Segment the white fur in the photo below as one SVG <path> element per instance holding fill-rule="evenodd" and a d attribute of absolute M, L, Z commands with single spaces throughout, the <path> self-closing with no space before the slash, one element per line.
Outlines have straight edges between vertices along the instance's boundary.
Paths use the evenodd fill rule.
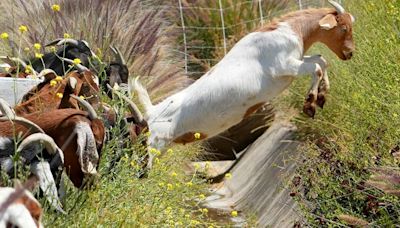
<path fill-rule="evenodd" d="M 97 172 L 96 168 L 99 158 L 97 151 L 95 139 L 93 133 L 89 124 L 85 122 L 78 122 L 75 127 L 75 131 L 77 135 L 77 150 L 76 152 L 79 158 L 79 161 L 81 166 L 82 172 L 90 174 L 96 174 Z"/>

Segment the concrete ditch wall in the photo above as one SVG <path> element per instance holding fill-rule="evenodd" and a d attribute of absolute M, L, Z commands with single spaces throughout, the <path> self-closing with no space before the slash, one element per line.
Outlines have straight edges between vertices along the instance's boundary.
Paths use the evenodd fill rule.
<path fill-rule="evenodd" d="M 301 219 L 296 211 L 296 205 L 289 195 L 288 191 L 283 189 L 283 185 L 293 173 L 295 169 L 295 164 L 292 160 L 297 156 L 297 149 L 299 142 L 294 141 L 295 126 L 285 121 L 276 121 L 272 125 L 264 134 L 251 145 L 230 172 L 233 178 L 224 181 L 222 185 L 220 184 L 214 189 L 214 193 L 208 198 L 206 206 L 212 208 L 219 210 L 233 210 L 242 211 L 246 213 L 253 213 L 257 215 L 259 227 L 293 227 L 294 222 Z"/>

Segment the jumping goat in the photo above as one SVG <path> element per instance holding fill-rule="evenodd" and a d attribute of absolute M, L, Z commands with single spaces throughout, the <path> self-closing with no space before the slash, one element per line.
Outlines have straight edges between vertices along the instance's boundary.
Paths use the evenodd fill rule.
<path fill-rule="evenodd" d="M 304 104 L 304 112 L 310 116 L 314 116 L 316 105 L 323 106 L 325 99 L 325 95 L 329 88 L 326 60 L 320 55 L 311 56 L 303 56 L 312 45 L 317 42 L 321 42 L 329 48 L 342 60 L 348 60 L 352 57 L 355 47 L 352 36 L 352 26 L 355 18 L 345 11 L 341 5 L 331 0 L 329 2 L 335 9 L 328 8 L 303 10 L 290 13 L 272 22 L 245 36 L 229 51 L 224 58 L 202 77 L 188 87 L 153 106 L 146 90 L 137 79 L 130 83 L 131 91 L 136 90 L 140 101 L 144 106 L 146 113 L 145 117 L 149 127 L 150 134 L 148 142 L 150 147 L 160 150 L 172 142 L 184 144 L 214 136 L 239 122 L 245 117 L 254 112 L 261 106 L 283 92 L 294 80 L 302 75 L 312 74 L 312 84 Z M 154 156 L 150 153 L 149 168 Z"/>

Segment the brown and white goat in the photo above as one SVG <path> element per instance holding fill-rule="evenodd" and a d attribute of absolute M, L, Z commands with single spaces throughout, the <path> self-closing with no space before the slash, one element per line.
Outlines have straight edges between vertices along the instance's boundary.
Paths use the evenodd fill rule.
<path fill-rule="evenodd" d="M 72 95 L 83 96 L 88 100 L 90 104 L 95 105 L 100 102 L 98 96 L 99 88 L 94 79 L 94 75 L 90 71 L 85 71 L 81 73 L 74 71 L 70 73 L 60 81 L 56 81 L 56 74 L 51 70 L 43 70 L 47 72 L 44 74 L 45 80 L 25 95 L 20 103 L 14 107 L 17 115 L 38 112 L 44 112 L 50 110 L 61 108 L 79 108 L 77 101 L 69 96 Z M 62 94 L 62 98 L 56 95 L 58 94 Z M 57 83 L 55 84 L 51 83 L 52 81 Z"/>
<path fill-rule="evenodd" d="M 345 11 L 343 7 L 336 2 L 329 0 L 335 9 L 326 8 L 320 9 L 309 9 L 290 13 L 247 35 L 237 42 L 225 57 L 208 72 L 198 80 L 186 88 L 157 104 L 153 105 L 145 88 L 136 80 L 132 88 L 137 91 L 138 96 L 146 111 L 146 118 L 150 132 L 149 143 L 151 147 L 161 150 L 172 142 L 179 143 L 188 143 L 193 141 L 215 136 L 234 125 L 288 88 L 294 79 L 306 74 L 312 74 L 312 85 L 304 105 L 304 112 L 310 116 L 314 116 L 317 103 L 323 106 L 324 96 L 329 87 L 328 77 L 326 72 L 327 64 L 326 60 L 319 55 L 309 57 L 304 55 L 314 42 L 321 42 L 328 46 L 337 56 L 343 60 L 351 59 L 354 49 L 352 34 L 353 16 Z"/>
<path fill-rule="evenodd" d="M 35 227 L 39 228 L 43 227 L 41 222 L 42 214 L 42 209 L 40 204 L 29 191 L 20 188 L 16 189 L 8 187 L 0 188 L 0 227 L 9 227 L 30 228 Z"/>
<path fill-rule="evenodd" d="M 50 110 L 46 112 L 38 112 L 22 115 L 22 117 L 38 125 L 48 135 L 52 137 L 57 145 L 61 148 L 64 153 L 64 166 L 69 177 L 76 187 L 81 187 L 84 182 L 85 177 L 97 176 L 97 168 L 105 136 L 105 131 L 103 122 L 98 118 L 96 113 L 89 103 L 71 94 L 74 99 L 76 99 L 83 105 L 87 112 L 74 109 L 60 109 Z M 25 126 L 17 125 L 14 129 L 9 122 L 4 122 L 0 124 L 0 132 L 4 135 L 11 135 L 15 132 L 25 132 L 29 130 Z"/>

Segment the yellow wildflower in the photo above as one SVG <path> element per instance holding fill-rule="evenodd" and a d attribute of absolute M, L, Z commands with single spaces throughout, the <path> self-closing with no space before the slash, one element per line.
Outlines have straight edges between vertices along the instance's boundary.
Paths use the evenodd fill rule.
<path fill-rule="evenodd" d="M 155 164 L 159 164 L 160 162 L 159 158 L 155 158 L 154 160 Z"/>
<path fill-rule="evenodd" d="M 200 200 L 203 200 L 207 197 L 203 194 L 200 194 L 199 196 Z"/>
<path fill-rule="evenodd" d="M 33 69 L 31 65 L 27 65 L 25 68 L 25 73 L 28 74 L 32 73 L 32 69 Z"/>
<path fill-rule="evenodd" d="M 41 48 L 41 44 L 37 43 L 36 44 L 35 42 L 34 47 L 36 50 L 40 50 Z"/>
<path fill-rule="evenodd" d="M 158 187 L 163 187 L 165 184 L 162 182 L 161 181 L 158 185 L 160 186 Z"/>
<path fill-rule="evenodd" d="M 236 211 L 232 211 L 231 214 L 232 217 L 237 217 L 238 216 L 238 212 Z"/>
<path fill-rule="evenodd" d="M 31 48 L 28 47 L 24 48 L 25 53 L 26 52 L 29 52 L 31 50 L 29 49 Z"/>
<path fill-rule="evenodd" d="M 71 38 L 71 37 L 68 33 L 64 33 L 64 36 L 62 36 L 66 39 Z"/>
<path fill-rule="evenodd" d="M 9 37 L 8 33 L 5 32 L 0 34 L 0 38 L 4 40 L 8 39 Z"/>
<path fill-rule="evenodd" d="M 56 48 L 57 47 L 53 46 L 51 47 L 50 48 L 51 53 L 52 52 L 56 52 Z"/>
<path fill-rule="evenodd" d="M 148 130 L 145 134 L 146 137 L 149 137 L 151 134 Z"/>
<path fill-rule="evenodd" d="M 74 64 L 76 65 L 81 64 L 81 60 L 79 58 L 75 58 L 73 61 Z"/>
<path fill-rule="evenodd" d="M 189 181 L 191 182 L 187 182 L 186 185 L 189 187 L 193 186 L 193 182 Z"/>
<path fill-rule="evenodd" d="M 205 168 L 207 169 L 210 168 L 211 164 L 208 160 L 205 164 Z"/>
<path fill-rule="evenodd" d="M 201 165 L 197 163 L 195 165 L 194 163 L 194 167 L 197 171 L 198 170 L 202 167 L 199 166 Z"/>
<path fill-rule="evenodd" d="M 194 136 L 196 140 L 197 138 L 197 140 L 201 138 L 201 134 L 199 133 L 195 133 Z"/>
<path fill-rule="evenodd" d="M 53 4 L 52 7 L 51 7 L 54 12 L 59 12 L 60 10 L 60 5 L 56 4 Z"/>
<path fill-rule="evenodd" d="M 43 54 L 39 53 L 35 53 L 35 57 L 39 59 L 43 58 Z"/>
<path fill-rule="evenodd" d="M 20 26 L 19 27 L 19 31 L 22 33 L 24 33 L 28 31 L 28 30 L 27 26 L 23 25 L 22 25 Z"/>
<path fill-rule="evenodd" d="M 61 93 L 57 93 L 56 96 L 61 99 L 63 96 L 63 94 Z"/>
<path fill-rule="evenodd" d="M 58 76 L 54 79 L 58 82 L 60 82 L 64 79 L 60 76 Z"/>
<path fill-rule="evenodd" d="M 167 153 L 171 155 L 172 153 L 173 155 L 173 150 L 172 149 L 168 149 L 167 152 Z"/>
<path fill-rule="evenodd" d="M 85 97 L 81 95 L 80 98 L 83 100 L 85 100 Z"/>
<path fill-rule="evenodd" d="M 53 80 L 50 81 L 50 86 L 52 87 L 56 85 L 57 85 L 57 81 Z"/>
<path fill-rule="evenodd" d="M 226 179 L 231 179 L 232 178 L 232 174 L 230 173 L 226 173 L 225 176 Z"/>
<path fill-rule="evenodd" d="M 189 214 L 185 214 L 185 218 L 190 218 L 190 215 Z"/>
<path fill-rule="evenodd" d="M 131 161 L 130 165 L 132 166 L 130 167 L 135 167 L 136 165 L 134 161 Z"/>
<path fill-rule="evenodd" d="M 207 208 L 203 208 L 202 211 L 202 213 L 207 214 L 208 213 L 208 209 Z"/>
<path fill-rule="evenodd" d="M 172 184 L 167 184 L 167 189 L 169 190 L 173 190 L 174 188 Z"/>
<path fill-rule="evenodd" d="M 171 175 L 172 177 L 176 177 L 177 175 L 177 173 L 176 172 L 172 172 Z"/>

